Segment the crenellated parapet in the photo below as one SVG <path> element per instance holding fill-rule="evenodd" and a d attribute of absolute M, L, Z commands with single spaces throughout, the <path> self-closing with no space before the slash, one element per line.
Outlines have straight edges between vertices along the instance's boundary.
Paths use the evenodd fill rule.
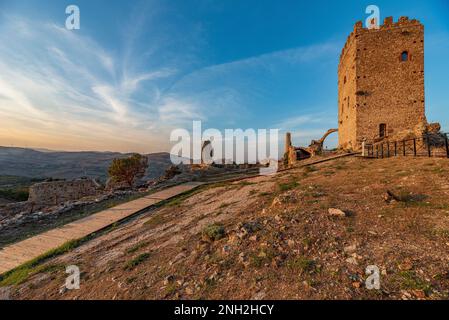
<path fill-rule="evenodd" d="M 340 57 L 340 62 L 348 50 L 348 49 L 359 36 L 364 33 L 370 33 L 387 30 L 389 29 L 402 28 L 406 29 L 408 27 L 420 26 L 423 27 L 420 21 L 416 19 L 410 19 L 405 16 L 401 16 L 397 22 L 394 22 L 393 17 L 386 17 L 384 20 L 384 24 L 380 25 L 378 29 L 372 28 L 374 29 L 369 29 L 364 27 L 362 21 L 357 21 L 354 26 L 353 30 L 347 38 L 347 41 L 342 49 Z"/>

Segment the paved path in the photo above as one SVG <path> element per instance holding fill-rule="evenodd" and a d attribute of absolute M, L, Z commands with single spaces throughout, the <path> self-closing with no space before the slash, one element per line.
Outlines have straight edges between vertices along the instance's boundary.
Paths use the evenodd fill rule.
<path fill-rule="evenodd" d="M 0 251 L 0 275 L 19 266 L 49 251 L 58 247 L 71 240 L 76 240 L 87 236 L 101 230 L 154 205 L 160 202 L 195 188 L 203 184 L 213 182 L 209 181 L 207 182 L 191 182 L 168 188 L 150 195 L 117 206 L 97 213 L 76 221 L 35 236 L 17 243 L 8 246 Z M 344 157 L 356 155 L 355 154 L 344 154 L 316 160 L 309 163 L 304 163 L 299 167 L 311 165 Z M 231 181 L 247 179 L 258 176 L 258 172 L 252 175 L 239 177 L 222 181 Z M 280 172 L 298 168 L 294 167 L 278 171 Z"/>
<path fill-rule="evenodd" d="M 199 182 L 189 182 L 160 191 L 155 193 L 117 206 L 91 215 L 87 217 L 43 233 L 6 247 L 0 251 L 0 275 L 19 266 L 49 251 L 62 245 L 68 241 L 82 238 L 101 230 L 154 205 L 162 201 L 173 197 L 182 193 L 193 189 L 204 183 Z"/>

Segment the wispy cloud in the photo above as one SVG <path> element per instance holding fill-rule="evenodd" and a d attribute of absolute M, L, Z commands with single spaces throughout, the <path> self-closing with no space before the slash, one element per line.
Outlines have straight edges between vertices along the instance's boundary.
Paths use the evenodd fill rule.
<path fill-rule="evenodd" d="M 169 130 L 172 121 L 194 117 L 200 117 L 192 103 L 187 104 L 177 99 L 161 99 L 157 89 L 157 81 L 176 75 L 176 69 L 164 67 L 138 72 L 130 70 L 120 71 L 123 61 L 110 54 L 97 43 L 89 38 L 50 23 L 41 23 L 17 16 L 5 18 L 0 28 L 0 41 L 9 45 L 0 47 L 0 104 L 1 124 L 3 131 L 18 132 L 14 128 L 21 127 L 20 134 L 0 136 L 0 144 L 8 144 L 8 140 L 13 141 L 30 140 L 34 133 L 42 137 L 44 141 L 56 141 L 55 136 L 71 136 L 70 141 L 66 147 L 79 149 L 98 144 L 102 141 L 104 145 L 113 148 L 118 144 L 113 141 L 125 140 L 132 143 L 127 147 L 142 150 L 144 143 L 148 152 L 154 139 L 150 137 L 152 133 L 162 133 Z M 167 143 L 157 142 L 155 148 L 166 148 Z M 15 38 L 10 36 L 13 30 L 17 30 Z M 145 91 L 150 87 L 156 87 L 153 91 Z M 92 129 L 86 131 L 86 126 Z"/>
<path fill-rule="evenodd" d="M 333 117 L 329 115 L 323 114 L 313 114 L 309 115 L 305 115 L 290 117 L 285 119 L 273 125 L 281 130 L 295 130 L 300 129 L 305 126 L 309 127 L 312 125 L 318 125 L 321 127 L 325 127 L 334 124 L 335 126 L 335 121 Z"/>
<path fill-rule="evenodd" d="M 41 22 L 19 16 L 3 15 L 0 27 L 0 41 L 9 45 L 0 47 L 0 123 L 0 144 L 23 144 L 61 149 L 110 149 L 122 151 L 153 151 L 169 149 L 168 136 L 172 128 L 190 126 L 192 120 L 214 121 L 219 124 L 225 123 L 238 125 L 239 117 L 250 117 L 252 112 L 248 107 L 249 95 L 263 101 L 266 94 L 265 88 L 259 87 L 253 80 L 260 77 L 259 72 L 274 73 L 281 64 L 285 67 L 310 63 L 334 55 L 338 50 L 338 45 L 332 42 L 316 45 L 273 52 L 210 66 L 190 49 L 177 55 L 173 51 L 171 59 L 160 58 L 161 44 L 141 48 L 137 46 L 140 29 L 132 28 L 123 44 L 123 54 L 108 51 L 99 43 L 82 33 L 70 31 L 53 23 Z M 310 122 L 321 123 L 324 118 L 318 119 L 300 115 L 277 124 L 282 128 L 294 128 Z M 145 25 L 145 17 L 140 14 L 139 25 Z M 142 56 L 152 63 L 142 63 Z M 194 40 L 203 41 L 198 35 Z M 181 44 L 188 40 L 183 38 Z"/>

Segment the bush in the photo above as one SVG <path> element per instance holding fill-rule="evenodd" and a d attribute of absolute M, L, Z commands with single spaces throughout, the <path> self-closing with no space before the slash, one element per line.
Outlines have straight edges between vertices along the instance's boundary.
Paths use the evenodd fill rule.
<path fill-rule="evenodd" d="M 146 260 L 150 257 L 150 254 L 148 253 L 142 253 L 133 259 L 128 261 L 125 265 L 124 268 L 125 270 L 129 270 L 134 268 Z"/>
<path fill-rule="evenodd" d="M 175 176 L 182 173 L 178 166 L 172 165 L 165 171 L 164 178 L 168 180 L 169 179 L 173 178 Z"/>
<path fill-rule="evenodd" d="M 29 196 L 29 193 L 27 188 L 23 188 L 19 189 L 0 189 L 0 198 L 2 198 L 13 201 L 18 202 L 27 201 Z"/>
<path fill-rule="evenodd" d="M 108 170 L 108 174 L 114 181 L 119 183 L 124 182 L 132 187 L 135 180 L 136 179 L 143 177 L 148 166 L 148 158 L 139 154 L 134 154 L 127 158 L 122 158 L 114 159 L 111 164 Z"/>
<path fill-rule="evenodd" d="M 222 239 L 225 235 L 225 230 L 223 226 L 221 225 L 216 224 L 212 224 L 203 229 L 203 236 L 207 237 L 209 240 L 216 241 Z"/>

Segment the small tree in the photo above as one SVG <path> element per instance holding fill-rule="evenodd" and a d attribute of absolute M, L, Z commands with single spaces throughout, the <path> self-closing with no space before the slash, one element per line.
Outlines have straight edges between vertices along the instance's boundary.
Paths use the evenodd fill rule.
<path fill-rule="evenodd" d="M 109 176 L 116 182 L 123 182 L 127 183 L 131 188 L 135 179 L 143 177 L 148 166 L 148 158 L 139 154 L 134 154 L 127 158 L 118 158 L 113 160 L 108 170 Z"/>

